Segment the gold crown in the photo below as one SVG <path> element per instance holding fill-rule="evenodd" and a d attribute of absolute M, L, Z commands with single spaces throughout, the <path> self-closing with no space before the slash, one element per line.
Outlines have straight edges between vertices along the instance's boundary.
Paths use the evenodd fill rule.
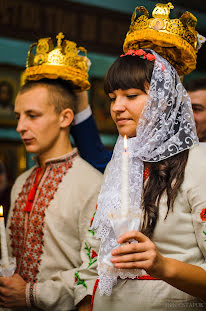
<path fill-rule="evenodd" d="M 131 49 L 148 48 L 152 49 L 158 53 L 172 64 L 180 75 L 188 74 L 196 68 L 196 60 L 199 42 L 198 37 L 204 41 L 203 37 L 199 35 L 195 29 L 197 22 L 197 20 L 195 16 L 189 12 L 184 12 L 179 19 L 169 19 L 170 11 L 174 7 L 170 1 L 169 3 L 165 4 L 157 3 L 152 13 L 153 18 L 149 18 L 149 13 L 144 6 L 136 7 L 131 19 L 131 24 L 128 33 L 127 33 L 123 47 L 124 53 Z M 137 19 L 137 11 L 139 11 L 142 15 Z"/>
<path fill-rule="evenodd" d="M 38 42 L 31 45 L 29 50 L 27 59 L 26 68 L 23 74 L 23 84 L 28 80 L 39 80 L 45 78 L 51 79 L 55 79 L 60 78 L 64 80 L 69 80 L 73 82 L 74 86 L 78 89 L 82 90 L 86 90 L 90 88 L 90 84 L 88 80 L 89 60 L 86 56 L 87 52 L 85 48 L 81 47 L 77 47 L 76 43 L 71 41 L 65 40 L 62 42 L 64 36 L 61 32 L 56 36 L 57 40 L 57 45 L 55 48 L 51 38 L 43 38 L 38 40 Z M 33 55 L 33 51 L 36 46 L 36 53 Z M 79 55 L 80 51 L 84 53 L 84 55 Z"/>

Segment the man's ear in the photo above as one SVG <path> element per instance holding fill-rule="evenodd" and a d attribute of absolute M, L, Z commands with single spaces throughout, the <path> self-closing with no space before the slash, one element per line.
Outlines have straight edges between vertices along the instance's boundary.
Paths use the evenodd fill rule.
<path fill-rule="evenodd" d="M 74 118 L 74 114 L 72 110 L 73 109 L 67 108 L 63 110 L 60 115 L 60 127 L 63 128 L 69 127 L 72 122 Z"/>

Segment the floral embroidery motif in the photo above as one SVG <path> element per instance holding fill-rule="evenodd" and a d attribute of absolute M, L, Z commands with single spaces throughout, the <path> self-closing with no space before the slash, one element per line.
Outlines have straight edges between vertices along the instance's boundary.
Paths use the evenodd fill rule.
<path fill-rule="evenodd" d="M 206 232 L 204 231 L 203 232 L 203 233 L 206 237 Z M 206 239 L 204 240 L 205 242 L 206 240 Z"/>
<path fill-rule="evenodd" d="M 96 213 L 95 211 L 93 215 L 93 216 L 90 222 L 90 226 L 91 228 L 94 218 L 94 217 Z"/>
<path fill-rule="evenodd" d="M 202 221 L 206 221 L 206 208 L 202 209 L 202 210 L 200 214 L 200 216 Z"/>
<path fill-rule="evenodd" d="M 94 258 L 98 256 L 98 255 L 93 249 L 92 251 L 92 258 Z"/>
<path fill-rule="evenodd" d="M 90 222 L 90 226 L 91 228 L 94 218 L 94 217 L 96 213 L 97 212 L 95 211 Z M 88 233 L 89 232 L 94 236 L 95 235 L 95 231 L 91 229 L 88 229 Z M 96 210 L 97 210 L 97 204 L 96 206 Z"/>
<path fill-rule="evenodd" d="M 206 208 L 202 209 L 201 214 L 200 212 L 200 217 L 202 221 L 206 221 Z M 206 237 L 206 233 L 204 230 L 203 233 L 205 236 Z M 206 239 L 204 240 L 206 243 Z"/>
<path fill-rule="evenodd" d="M 97 258 L 96 258 L 98 255 L 95 251 L 91 249 L 92 248 L 88 246 L 86 242 L 85 243 L 85 250 L 87 250 L 87 255 L 89 259 L 89 261 L 88 268 L 97 261 Z"/>
<path fill-rule="evenodd" d="M 86 289 L 87 287 L 87 286 L 85 282 L 85 280 L 81 279 L 79 275 L 79 272 L 75 272 L 75 281 L 77 285 L 83 285 Z"/>
<path fill-rule="evenodd" d="M 37 191 L 38 198 L 30 213 L 28 222 L 25 221 L 27 212 L 25 212 L 25 208 L 29 193 L 34 183 L 36 173 L 36 169 L 34 169 L 26 181 L 16 200 L 11 221 L 10 229 L 11 231 L 10 235 L 12 250 L 12 255 L 17 259 L 17 271 L 23 278 L 27 282 L 36 282 L 42 255 L 44 243 L 43 235 L 45 212 L 54 196 L 63 177 L 67 172 L 70 167 L 72 167 L 71 157 L 63 160 L 50 163 L 47 168 L 45 174 L 48 174 L 43 184 Z"/>
<path fill-rule="evenodd" d="M 88 233 L 89 232 L 94 236 L 95 235 L 95 231 L 91 230 L 93 229 L 88 229 Z"/>

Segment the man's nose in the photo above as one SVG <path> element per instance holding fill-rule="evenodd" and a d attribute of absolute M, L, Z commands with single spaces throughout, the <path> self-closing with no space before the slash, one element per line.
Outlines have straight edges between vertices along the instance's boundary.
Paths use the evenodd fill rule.
<path fill-rule="evenodd" d="M 26 129 L 26 122 L 23 117 L 20 117 L 18 120 L 18 122 L 16 130 L 18 133 L 21 133 L 25 131 Z"/>

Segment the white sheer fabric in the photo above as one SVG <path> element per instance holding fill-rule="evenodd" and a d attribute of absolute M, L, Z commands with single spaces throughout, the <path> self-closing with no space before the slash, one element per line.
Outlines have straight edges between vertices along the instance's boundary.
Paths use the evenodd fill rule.
<path fill-rule="evenodd" d="M 198 142 L 192 110 L 189 96 L 184 88 L 176 71 L 167 61 L 158 54 L 152 50 L 145 50 L 155 55 L 155 61 L 147 100 L 139 121 L 136 132 L 136 137 L 128 138 L 129 166 L 129 185 L 130 209 L 128 226 L 128 230 L 134 229 L 138 230 L 138 222 L 135 215 L 140 214 L 141 210 L 141 197 L 143 186 L 143 179 L 144 161 L 149 162 L 155 162 L 163 160 L 191 147 Z M 121 158 L 123 150 L 123 139 L 120 135 L 113 151 L 113 156 L 107 168 L 105 175 L 105 181 L 102 187 L 98 200 L 98 208 L 92 226 L 96 231 L 96 237 L 101 238 L 101 243 L 98 260 L 99 287 L 100 293 L 110 295 L 112 291 L 112 288 L 117 281 L 117 277 L 123 278 L 134 278 L 141 274 L 143 271 L 128 269 L 115 269 L 110 262 L 112 248 L 113 249 L 118 246 L 113 223 L 110 218 L 111 213 L 119 215 L 121 206 Z"/>

